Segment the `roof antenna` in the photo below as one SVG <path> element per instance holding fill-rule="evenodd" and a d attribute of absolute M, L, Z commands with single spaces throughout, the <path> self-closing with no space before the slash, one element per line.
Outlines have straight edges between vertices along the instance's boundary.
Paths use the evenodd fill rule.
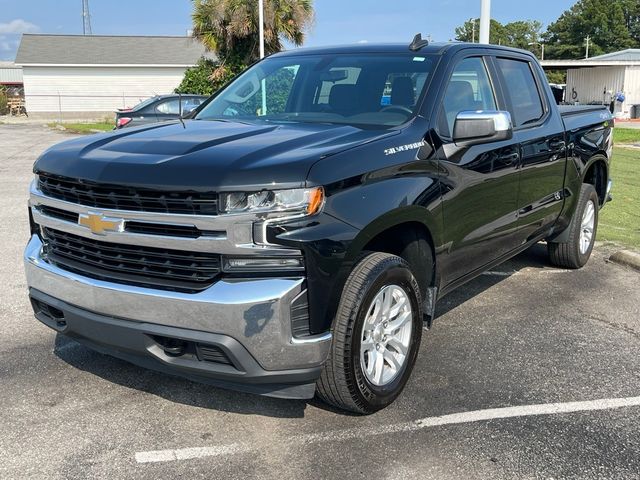
<path fill-rule="evenodd" d="M 424 47 L 428 46 L 430 42 L 426 39 L 422 39 L 422 37 L 421 33 L 417 33 L 408 48 L 412 51 L 418 51 Z"/>

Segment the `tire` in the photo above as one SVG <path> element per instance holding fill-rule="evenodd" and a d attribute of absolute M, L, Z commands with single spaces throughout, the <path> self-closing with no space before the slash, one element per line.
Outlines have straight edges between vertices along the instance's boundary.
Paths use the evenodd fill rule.
<path fill-rule="evenodd" d="M 317 396 L 325 402 L 338 408 L 361 414 L 369 414 L 387 407 L 400 395 L 412 371 L 420 345 L 423 317 L 420 288 L 407 263 L 400 257 L 384 253 L 370 253 L 357 262 L 346 282 L 332 328 L 333 339 L 329 355 L 316 387 Z M 400 367 L 391 365 L 386 359 L 389 354 L 403 359 Z M 384 376 L 379 377 L 380 383 L 375 385 L 376 374 L 384 370 L 390 377 L 388 382 L 384 382 Z M 379 355 L 384 357 L 382 370 L 377 369 L 377 364 L 370 359 Z M 406 318 L 402 326 L 392 334 L 392 329 Z M 374 302 L 381 298 L 390 299 L 388 304 Z M 406 346 L 396 349 L 400 337 Z M 376 347 L 382 346 L 382 352 L 374 351 L 374 341 Z M 397 306 L 397 318 L 391 315 Z M 387 317 L 383 314 L 386 308 L 391 314 Z M 410 305 L 411 317 L 405 316 Z M 362 339 L 364 335 L 370 336 L 366 341 Z M 370 368 L 374 369 L 374 373 L 366 371 Z M 364 330 L 365 319 L 368 323 Z M 388 317 L 388 322 L 381 321 Z"/>
<path fill-rule="evenodd" d="M 551 263 L 555 266 L 564 268 L 575 269 L 582 268 L 588 261 L 591 255 L 595 241 L 597 231 L 599 210 L 599 201 L 597 193 L 593 185 L 589 184 L 582 184 L 578 201 L 575 211 L 568 229 L 568 236 L 566 242 L 548 242 L 547 247 Z M 586 237 L 582 235 L 585 216 L 590 210 L 592 207 L 593 223 L 591 231 L 591 235 L 587 244 Z"/>

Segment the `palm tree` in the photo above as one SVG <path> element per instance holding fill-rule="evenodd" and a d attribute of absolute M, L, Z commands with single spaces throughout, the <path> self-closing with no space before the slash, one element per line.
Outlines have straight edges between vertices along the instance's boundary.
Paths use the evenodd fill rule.
<path fill-rule="evenodd" d="M 223 63 L 241 64 L 248 65 L 259 58 L 258 0 L 193 0 L 194 8 L 192 16 L 193 24 L 193 34 L 208 50 L 216 53 Z M 303 44 L 306 30 L 311 26 L 313 19 L 313 11 L 312 0 L 264 0 L 264 21 L 265 53 L 269 54 L 282 51 L 284 39 L 297 47 Z"/>

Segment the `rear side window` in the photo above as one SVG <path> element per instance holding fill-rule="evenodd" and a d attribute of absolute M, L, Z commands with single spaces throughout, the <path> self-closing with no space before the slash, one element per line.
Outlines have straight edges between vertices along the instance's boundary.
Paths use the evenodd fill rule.
<path fill-rule="evenodd" d="M 529 62 L 511 59 L 497 58 L 497 65 L 503 77 L 507 95 L 509 96 L 511 107 L 514 126 L 517 127 L 537 122 L 542 117 L 544 112 L 538 88 L 532 71 Z"/>
<path fill-rule="evenodd" d="M 167 114 L 173 114 L 178 115 L 180 111 L 179 99 L 172 99 L 174 100 L 169 100 L 162 103 L 156 106 L 156 111 L 160 113 Z"/>

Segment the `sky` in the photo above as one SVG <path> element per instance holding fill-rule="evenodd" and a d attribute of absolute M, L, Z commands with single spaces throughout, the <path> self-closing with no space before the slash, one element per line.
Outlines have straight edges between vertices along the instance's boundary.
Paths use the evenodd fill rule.
<path fill-rule="evenodd" d="M 314 0 L 315 20 L 304 46 L 331 45 L 366 41 L 373 42 L 410 41 L 416 33 L 421 32 L 436 41 L 453 40 L 455 28 L 470 18 L 479 16 L 480 0 Z M 185 35 L 190 26 L 191 0 L 89 0 L 93 33 L 109 35 Z M 21 33 L 82 34 L 82 0 L 0 0 L 0 60 L 14 60 Z M 492 17 L 503 23 L 518 20 L 539 20 L 546 26 L 572 5 L 575 0 L 492 0 Z"/>

